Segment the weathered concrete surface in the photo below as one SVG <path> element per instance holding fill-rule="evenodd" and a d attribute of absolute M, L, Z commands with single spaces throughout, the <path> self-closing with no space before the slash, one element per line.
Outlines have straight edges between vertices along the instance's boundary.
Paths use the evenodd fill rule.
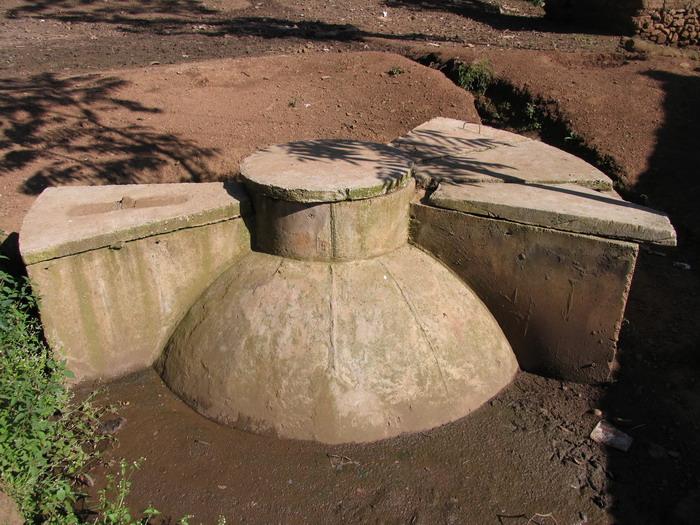
<path fill-rule="evenodd" d="M 223 274 L 196 303 L 173 335 L 158 365 L 166 383 L 189 404 L 208 417 L 246 430 L 331 443 L 378 440 L 402 433 L 428 429 L 466 415 L 493 396 L 511 380 L 518 366 L 500 327 L 477 296 L 440 263 L 411 246 L 371 259 L 337 263 L 299 261 L 253 252 Z"/>
<path fill-rule="evenodd" d="M 414 170 L 415 177 L 426 187 L 436 183 L 451 184 L 485 182 L 508 182 L 556 184 L 563 183 L 573 183 L 596 189 L 607 190 L 612 189 L 612 180 L 599 170 L 579 158 L 544 143 L 511 133 L 453 119 L 437 117 L 419 126 L 405 136 L 394 141 L 390 144 L 402 150 L 417 160 Z"/>
<path fill-rule="evenodd" d="M 0 525 L 23 525 L 25 522 L 23 517 L 20 512 L 16 502 L 3 492 L 0 487 Z"/>
<path fill-rule="evenodd" d="M 625 201 L 613 193 L 603 193 L 573 184 L 551 185 L 538 185 L 474 183 L 467 185 L 455 185 L 443 184 L 430 196 L 429 203 L 437 207 L 559 230 L 639 242 L 645 242 L 676 246 L 676 233 L 666 214 Z"/>
<path fill-rule="evenodd" d="M 250 250 L 249 232 L 237 210 L 241 203 L 226 204 L 227 213 L 222 211 L 220 199 L 211 198 L 211 187 L 195 184 L 171 186 L 170 195 L 187 195 L 191 202 L 210 197 L 210 211 L 202 204 L 196 216 L 223 219 L 219 221 L 130 240 L 132 232 L 162 231 L 173 225 L 193 224 L 187 205 L 177 207 L 182 217 L 164 205 L 162 223 L 149 213 L 142 217 L 142 222 L 133 220 L 128 209 L 102 213 L 93 220 L 106 229 L 97 235 L 111 236 L 115 243 L 107 247 L 89 249 L 94 238 L 84 235 L 85 245 L 75 245 L 77 253 L 32 263 L 30 258 L 27 268 L 34 290 L 40 298 L 40 313 L 46 336 L 51 348 L 66 357 L 68 367 L 79 381 L 111 379 L 151 365 L 161 352 L 173 329 L 191 305 L 216 276 Z M 77 235 L 91 230 L 82 218 L 77 220 L 66 212 L 76 208 L 70 206 L 54 214 L 55 206 L 47 206 L 45 215 L 43 205 L 53 200 L 39 199 L 32 212 L 31 227 L 20 234 L 20 245 L 25 260 L 38 253 L 56 253 L 70 243 L 72 226 L 77 225 Z M 55 245 L 33 240 L 38 218 L 43 216 L 46 226 L 66 233 Z M 112 203 L 113 188 L 105 188 L 106 197 L 102 198 L 98 187 L 86 189 L 95 204 Z M 75 206 L 89 205 L 89 200 L 77 199 Z M 161 188 L 141 186 L 138 192 Z M 25 254 L 25 245 L 37 249 Z M 114 214 L 113 220 L 100 216 Z M 52 192 L 58 200 L 61 194 Z"/>
<path fill-rule="evenodd" d="M 437 257 L 468 283 L 481 298 L 499 322 L 510 342 L 522 369 L 564 379 L 585 382 L 608 381 L 615 366 L 617 341 L 638 251 L 636 244 L 552 230 L 500 220 L 490 219 L 413 203 L 410 233 L 413 242 Z"/>
<path fill-rule="evenodd" d="M 28 264 L 82 252 L 181 229 L 199 226 L 237 217 L 247 210 L 248 200 L 243 188 L 236 185 L 217 182 L 197 184 L 173 184 L 82 186 L 52 187 L 44 190 L 26 216 L 21 229 L 21 247 L 23 259 Z"/>
<path fill-rule="evenodd" d="M 246 186 L 254 193 L 272 198 L 293 202 L 331 202 L 364 199 L 386 194 L 407 185 L 410 179 L 411 160 L 401 151 L 382 144 L 345 140 L 314 140 L 288 143 L 272 146 L 254 153 L 241 162 L 241 175 Z"/>
<path fill-rule="evenodd" d="M 408 217 L 409 203 L 414 194 L 415 185 L 411 179 L 404 188 L 386 195 L 370 199 L 311 204 L 278 200 L 262 196 L 255 196 L 256 224 L 255 244 L 257 249 L 263 252 L 298 259 L 336 261 L 374 257 L 394 250 L 406 244 L 408 236 Z"/>

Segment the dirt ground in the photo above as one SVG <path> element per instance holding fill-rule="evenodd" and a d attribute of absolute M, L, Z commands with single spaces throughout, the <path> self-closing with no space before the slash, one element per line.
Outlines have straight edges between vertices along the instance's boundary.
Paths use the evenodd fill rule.
<path fill-rule="evenodd" d="M 700 391 L 697 317 L 700 310 L 698 184 L 700 63 L 682 54 L 645 56 L 621 50 L 619 35 L 601 35 L 543 21 L 540 9 L 523 0 L 499 1 L 500 11 L 475 0 L 300 1 L 190 0 L 53 0 L 29 1 L 9 0 L 0 4 L 0 228 L 15 232 L 36 195 L 47 185 L 211 180 L 234 174 L 240 158 L 261 145 L 301 138 L 340 137 L 387 141 L 435 115 L 477 120 L 471 96 L 458 89 L 440 73 L 398 56 L 371 52 L 388 50 L 414 58 L 436 52 L 440 58 L 488 59 L 499 76 L 553 105 L 589 145 L 614 159 L 631 198 L 667 210 L 681 237 L 678 249 L 643 249 L 633 284 L 620 349 L 622 366 L 618 381 L 605 387 L 569 384 L 524 373 L 493 402 L 463 420 L 429 432 L 374 444 L 333 447 L 260 437 L 221 427 L 196 415 L 165 388 L 154 373 L 147 372 L 107 386 L 102 400 L 117 403 L 126 422 L 107 454 L 108 465 L 93 472 L 99 487 L 118 458 L 147 458 L 135 476 L 130 501 L 135 511 L 152 503 L 173 519 L 194 513 L 193 523 L 214 523 L 221 513 L 231 522 L 325 523 L 330 522 L 512 524 L 539 523 L 695 523 L 700 512 Z M 636 439 L 628 454 L 600 447 L 587 438 L 598 417 L 595 408 Z M 387 75 L 395 65 L 403 74 Z"/>
<path fill-rule="evenodd" d="M 21 79 L 0 79 L 0 111 L 9 117 L 1 131 L 7 140 L 0 142 L 0 167 L 4 172 L 0 180 L 3 205 L 0 214 L 0 228 L 15 232 L 34 199 L 46 186 L 72 184 L 110 184 L 148 182 L 196 182 L 218 180 L 237 174 L 239 160 L 265 145 L 310 138 L 348 138 L 388 142 L 434 116 L 441 115 L 479 122 L 471 95 L 457 87 L 440 73 L 396 54 L 361 52 L 353 53 L 316 53 L 240 59 L 228 59 L 68 76 L 41 74 Z M 387 72 L 396 67 L 404 72 L 394 77 Z"/>

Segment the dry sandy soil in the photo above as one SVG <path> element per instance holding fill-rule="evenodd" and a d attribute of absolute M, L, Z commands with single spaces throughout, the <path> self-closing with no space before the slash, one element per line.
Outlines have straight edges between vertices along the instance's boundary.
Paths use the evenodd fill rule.
<path fill-rule="evenodd" d="M 47 185 L 210 180 L 235 174 L 240 158 L 261 145 L 301 138 L 340 137 L 387 141 L 435 115 L 477 120 L 472 98 L 437 72 L 397 55 L 350 51 L 393 51 L 415 58 L 437 52 L 437 58 L 489 59 L 497 75 L 555 107 L 590 146 L 614 159 L 629 197 L 666 209 L 681 234 L 678 250 L 643 250 L 632 288 L 620 350 L 622 369 L 618 382 L 608 386 L 579 386 L 522 373 L 512 386 L 472 416 L 433 431 L 365 446 L 330 447 L 254 436 L 222 427 L 195 415 L 149 372 L 107 386 L 102 400 L 117 403 L 126 422 L 95 474 L 98 488 L 118 458 L 147 460 L 135 475 L 130 503 L 136 511 L 153 502 L 170 519 L 194 513 L 194 523 L 214 523 L 220 513 L 233 522 L 325 523 L 330 522 L 524 524 L 537 513 L 532 523 L 695 523 L 700 513 L 700 393 L 697 316 L 700 311 L 698 185 L 700 63 L 685 56 L 644 56 L 619 49 L 619 36 L 595 34 L 542 21 L 540 10 L 523 0 L 495 2 L 509 8 L 499 14 L 477 1 L 359 0 L 354 2 L 205 0 L 57 0 L 29 1 L 8 0 L 0 5 L 0 228 L 15 232 L 35 196 Z M 627 454 L 599 447 L 587 438 L 596 421 L 594 407 L 636 438 Z M 402 75 L 387 75 L 392 67 L 401 67 Z"/>

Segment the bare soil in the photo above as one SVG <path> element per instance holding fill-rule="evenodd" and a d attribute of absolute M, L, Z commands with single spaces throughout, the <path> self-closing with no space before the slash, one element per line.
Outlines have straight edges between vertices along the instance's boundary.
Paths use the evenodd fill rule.
<path fill-rule="evenodd" d="M 0 130 L 6 140 L 0 143 L 0 168 L 4 172 L 0 180 L 3 205 L 0 214 L 0 228 L 18 232 L 21 220 L 36 196 L 47 186 L 74 184 L 107 184 L 159 182 L 198 182 L 224 179 L 237 174 L 239 161 L 254 150 L 270 144 L 310 138 L 348 138 L 388 142 L 434 116 L 443 115 L 475 122 L 480 121 L 470 94 L 458 88 L 440 73 L 396 54 L 361 52 L 349 54 L 324 52 L 240 59 L 228 59 L 68 76 L 47 73 L 20 79 L 0 79 L 0 110 L 9 117 Z M 395 67 L 403 73 L 393 76 L 388 73 Z"/>
<path fill-rule="evenodd" d="M 476 0 L 435 1 L 423 0 L 352 1 L 136 0 L 7 0 L 0 7 L 0 226 L 15 232 L 36 195 L 47 185 L 211 180 L 236 174 L 238 160 L 261 145 L 301 138 L 337 137 L 387 141 L 435 115 L 477 120 L 471 96 L 456 88 L 440 73 L 393 54 L 347 51 L 393 51 L 414 58 L 437 52 L 439 58 L 489 59 L 497 75 L 555 109 L 589 146 L 615 160 L 620 183 L 631 198 L 667 210 L 680 234 L 679 249 L 643 249 L 633 284 L 620 347 L 622 366 L 618 382 L 604 387 L 569 384 L 524 373 L 490 404 L 464 419 L 426 433 L 372 444 L 332 447 L 253 436 L 202 419 L 170 393 L 151 371 L 108 385 L 101 399 L 116 403 L 126 422 L 95 476 L 99 488 L 119 458 L 147 460 L 135 475 L 130 503 L 135 511 L 153 503 L 172 519 L 194 513 L 193 523 L 214 523 L 221 513 L 231 522 L 325 523 L 330 522 L 513 524 L 538 523 L 695 523 L 700 512 L 700 394 L 697 316 L 700 311 L 698 181 L 700 64 L 682 53 L 669 56 L 634 54 L 619 48 L 620 36 L 594 34 L 542 20 L 541 10 L 525 0 L 497 1 L 502 13 Z M 597 419 L 594 408 L 636 439 L 629 453 L 602 448 L 587 438 Z M 404 72 L 393 77 L 387 72 L 395 66 Z"/>

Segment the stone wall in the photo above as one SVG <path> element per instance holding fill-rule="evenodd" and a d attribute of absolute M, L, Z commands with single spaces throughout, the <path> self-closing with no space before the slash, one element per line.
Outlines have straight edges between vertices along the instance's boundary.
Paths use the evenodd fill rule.
<path fill-rule="evenodd" d="M 548 17 L 587 25 L 625 34 L 635 33 L 656 43 L 683 46 L 700 44 L 700 0 L 547 0 L 545 8 Z"/>
<path fill-rule="evenodd" d="M 672 9 L 662 7 L 654 9 L 647 9 L 634 18 L 635 30 L 641 36 L 656 43 L 683 46 L 700 44 L 700 4 L 689 4 L 683 7 Z"/>

